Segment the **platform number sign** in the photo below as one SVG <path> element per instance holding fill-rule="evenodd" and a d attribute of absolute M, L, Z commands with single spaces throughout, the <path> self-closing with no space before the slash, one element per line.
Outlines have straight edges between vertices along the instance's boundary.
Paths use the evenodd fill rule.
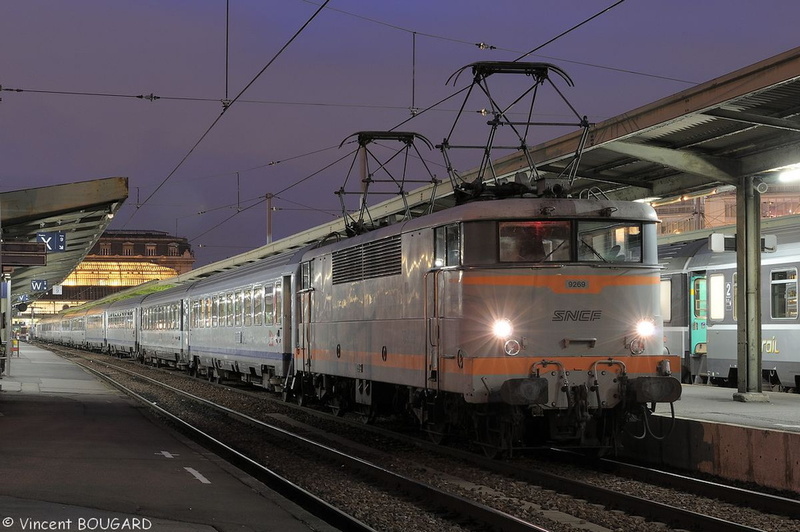
<path fill-rule="evenodd" d="M 43 291 L 48 291 L 48 280 L 31 280 L 31 290 L 36 292 Z"/>
<path fill-rule="evenodd" d="M 52 232 L 45 232 L 37 233 L 37 242 L 43 242 L 46 246 L 47 253 L 62 252 L 66 251 L 66 233 L 62 231 L 56 231 Z"/>

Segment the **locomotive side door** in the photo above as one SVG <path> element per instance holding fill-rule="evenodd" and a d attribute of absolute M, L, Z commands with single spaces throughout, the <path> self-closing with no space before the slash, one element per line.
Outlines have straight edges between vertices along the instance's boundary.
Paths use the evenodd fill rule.
<path fill-rule="evenodd" d="M 425 278 L 426 355 L 426 388 L 434 388 L 438 391 L 442 385 L 442 376 L 440 372 L 439 358 L 443 355 L 441 351 L 442 327 L 446 317 L 445 314 L 448 279 L 452 272 L 462 264 L 461 224 L 455 223 L 434 228 L 434 261 L 433 268 L 426 273 Z"/>
<path fill-rule="evenodd" d="M 689 348 L 691 352 L 690 372 L 695 380 L 699 380 L 700 376 L 706 373 L 707 333 L 707 280 L 705 272 L 700 273 L 694 273 L 690 275 L 690 301 L 691 305 L 689 319 Z"/>
<path fill-rule="evenodd" d="M 441 285 L 442 271 L 437 269 L 427 273 L 425 277 L 425 291 L 426 343 L 426 367 L 424 387 L 438 389 L 439 330 L 440 324 L 439 296 Z"/>

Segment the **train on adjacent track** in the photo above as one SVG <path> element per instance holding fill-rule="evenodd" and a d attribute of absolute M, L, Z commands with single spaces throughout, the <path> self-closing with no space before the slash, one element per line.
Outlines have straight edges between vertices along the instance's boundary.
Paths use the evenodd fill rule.
<path fill-rule="evenodd" d="M 708 245 L 708 232 L 686 234 L 678 240 L 659 245 L 659 255 L 665 267 L 662 277 L 662 314 L 664 322 L 665 345 L 668 351 L 683 356 L 682 377 L 684 382 L 705 383 L 736 387 L 738 380 L 737 345 L 737 268 L 735 252 L 711 252 Z M 797 392 L 800 388 L 800 351 L 796 347 L 800 342 L 800 325 L 798 313 L 798 269 L 800 265 L 800 216 L 795 215 L 762 221 L 762 234 L 775 236 L 778 244 L 774 252 L 763 252 L 761 259 L 761 335 L 762 379 L 765 389 Z M 726 227 L 714 231 L 732 235 L 736 228 Z"/>
<path fill-rule="evenodd" d="M 520 197 L 470 202 L 334 242 L 322 242 L 272 256 L 239 268 L 152 293 L 91 304 L 39 320 L 33 332 L 36 340 L 77 346 L 179 368 L 210 379 L 242 381 L 284 394 L 286 399 L 324 404 L 338 412 L 354 411 L 368 419 L 390 412 L 409 416 L 435 440 L 450 434 L 472 439 L 491 454 L 542 445 L 608 448 L 627 422 L 642 422 L 656 403 L 671 403 L 679 398 L 682 387 L 671 371 L 680 368 L 681 355 L 665 355 L 659 300 L 660 267 L 657 252 L 657 217 L 650 205 L 599 198 Z"/>

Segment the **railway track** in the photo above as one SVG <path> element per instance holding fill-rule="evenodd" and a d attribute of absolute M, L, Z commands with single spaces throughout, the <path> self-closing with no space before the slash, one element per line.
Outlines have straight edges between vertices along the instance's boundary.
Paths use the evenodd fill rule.
<path fill-rule="evenodd" d="M 421 509 L 427 508 L 435 516 L 430 520 L 453 521 L 454 529 L 475 530 L 501 530 L 513 532 L 549 532 L 547 529 L 466 498 L 440 490 L 421 481 L 408 477 L 329 446 L 311 440 L 297 434 L 145 376 L 116 365 L 76 363 L 152 408 L 195 437 L 281 493 L 331 524 L 345 530 L 376 530 L 351 513 L 339 509 L 334 505 L 298 486 L 289 478 L 261 464 L 259 456 L 264 454 L 262 435 L 266 441 L 281 441 L 280 447 L 294 450 L 293 460 L 308 462 L 303 468 L 315 470 L 322 459 L 327 467 L 337 471 L 338 482 L 350 481 L 356 483 L 368 482 L 367 490 L 381 489 L 385 492 L 400 492 L 404 499 L 415 500 Z M 164 399 L 164 392 L 154 394 L 151 390 L 135 390 L 128 384 L 123 384 L 113 373 L 125 373 L 136 380 L 146 382 L 144 388 L 159 387 L 190 401 L 201 408 L 195 412 L 193 407 L 181 399 L 179 408 L 175 408 L 175 402 Z M 237 432 L 238 424 L 244 424 L 252 435 L 247 438 L 252 445 L 240 438 L 232 445 L 226 435 L 221 436 L 209 425 L 217 425 L 209 409 L 227 418 L 228 423 L 221 423 L 231 432 Z M 163 407 L 165 402 L 172 406 Z"/>
<path fill-rule="evenodd" d="M 405 501 L 416 499 L 429 502 L 425 506 L 437 508 L 437 515 L 458 515 L 456 529 L 555 530 L 651 530 L 650 521 L 657 521 L 677 529 L 700 530 L 790 530 L 800 525 L 792 516 L 800 515 L 797 501 L 695 480 L 644 468 L 632 468 L 628 465 L 603 461 L 597 476 L 609 475 L 609 467 L 624 478 L 614 490 L 595 483 L 571 478 L 561 468 L 546 472 L 539 463 L 527 459 L 502 462 L 459 450 L 432 446 L 416 438 L 405 437 L 376 428 L 344 422 L 372 436 L 356 438 L 362 441 L 396 442 L 377 444 L 383 448 L 391 447 L 387 454 L 374 450 L 375 444 L 363 446 L 320 429 L 320 425 L 342 424 L 343 420 L 324 415 L 320 417 L 324 422 L 290 421 L 287 416 L 271 414 L 274 419 L 282 419 L 283 425 L 307 434 L 289 444 L 296 452 L 317 454 L 340 469 L 352 470 L 378 484 L 385 493 L 403 489 Z M 674 487 L 660 500 L 650 500 L 651 489 L 639 487 L 645 480 L 650 484 Z M 567 505 L 577 509 L 571 522 L 564 511 L 549 511 L 564 505 L 546 502 L 554 498 L 573 498 Z M 265 394 L 254 394 L 223 388 L 234 404 L 237 397 L 255 396 L 263 403 Z M 110 360 L 99 355 L 86 355 L 97 366 L 111 367 Z M 534 525 L 529 515 L 548 515 L 553 524 Z M 346 462 L 344 449 L 359 447 L 360 458 L 351 456 Z M 152 369 L 132 364 L 138 379 L 142 373 L 155 373 Z M 317 451 L 312 438 L 329 442 L 336 440 L 335 445 L 323 445 Z M 576 463 L 583 459 L 561 453 L 561 461 Z M 447 465 L 448 460 L 472 471 L 468 473 L 456 472 L 456 467 Z M 263 423 L 246 414 L 242 417 L 249 426 Z M 198 382 L 182 375 L 166 373 L 180 381 Z M 725 517 L 707 515 L 696 507 L 707 511 L 712 508 Z M 414 488 L 420 476 L 425 477 L 424 488 Z M 726 508 L 720 500 L 738 508 L 738 513 Z M 226 411 L 225 416 L 242 416 L 238 413 Z M 290 433 L 288 429 L 276 427 L 279 433 Z M 487 477 L 478 482 L 468 479 L 482 476 Z M 411 474 L 399 473 L 403 468 L 412 470 Z M 588 464 L 577 465 L 585 473 Z M 382 463 L 381 467 L 373 470 L 374 462 Z M 694 504 L 686 503 L 687 493 Z M 753 510 L 741 510 L 745 504 Z M 759 512 L 788 516 L 764 515 Z M 676 500 L 686 507 L 676 506 Z M 467 517 L 470 524 L 462 524 Z"/>

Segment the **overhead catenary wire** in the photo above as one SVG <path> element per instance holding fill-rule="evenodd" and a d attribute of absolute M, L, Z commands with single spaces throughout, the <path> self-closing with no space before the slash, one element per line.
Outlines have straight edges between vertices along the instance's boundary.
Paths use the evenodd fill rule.
<path fill-rule="evenodd" d="M 626 0 L 618 0 L 618 1 L 579 23 L 576 24 L 516 59 L 514 61 L 519 61 L 525 57 L 566 35 L 604 14 L 625 1 Z M 426 112 L 429 111 L 456 96 L 470 89 L 472 85 L 468 85 L 443 98 L 434 104 L 421 110 L 414 110 L 409 118 L 394 126 L 388 131 L 394 131 Z M 273 197 L 278 195 L 308 180 L 352 154 L 349 154 L 327 165 L 323 168 L 311 174 L 278 192 Z M 205 235 L 226 223 L 236 216 L 239 211 L 196 237 L 197 238 Z"/>
<path fill-rule="evenodd" d="M 217 117 L 201 136 L 187 153 L 166 177 L 162 181 L 150 195 L 140 204 L 136 208 L 129 219 L 123 226 L 124 228 L 140 209 L 142 205 L 146 204 L 169 180 L 185 162 L 219 122 L 227 110 L 234 105 L 237 101 L 260 77 L 288 47 L 305 29 L 317 16 L 324 8 L 330 0 L 326 0 L 312 15 L 292 36 L 267 63 L 237 95 L 225 106 Z"/>
<path fill-rule="evenodd" d="M 14 88 L 0 86 L 0 91 L 41 94 L 83 96 L 139 99 L 150 100 L 211 102 L 220 103 L 220 98 L 176 96 L 116 93 L 108 93 L 93 91 L 75 91 Z M 522 53 L 517 50 L 461 39 L 452 38 L 411 29 L 339 9 L 327 7 L 328 10 L 339 12 L 355 18 L 411 34 L 416 43 L 416 36 L 422 36 L 434 39 L 458 43 L 485 49 L 517 53 Z M 697 84 L 697 81 L 628 69 L 538 54 L 537 56 L 550 60 L 651 78 L 687 84 Z M 241 103 L 280 105 L 390 109 L 408 109 L 401 106 L 387 106 L 356 104 L 342 104 L 327 102 L 300 102 L 269 100 L 240 100 Z M 532 54 L 570 32 L 622 3 L 625 0 L 621 0 L 529 51 L 524 53 L 517 60 Z M 227 77 L 227 33 L 226 35 L 226 79 L 225 98 L 223 102 L 227 101 L 228 96 Z M 320 5 L 314 2 L 307 2 L 316 5 Z"/>
<path fill-rule="evenodd" d="M 51 94 L 62 94 L 96 96 L 123 98 L 137 98 L 151 101 L 162 100 L 207 101 L 219 102 L 219 99 L 205 98 L 177 97 L 157 96 L 152 93 L 148 95 L 142 94 L 135 95 L 112 93 L 108 93 L 88 92 L 84 93 L 65 91 L 52 91 L 26 90 L 29 92 L 35 92 Z M 407 29 L 399 26 L 357 15 L 333 8 L 327 7 L 328 1 L 322 4 L 314 15 L 315 16 L 323 9 L 335 10 L 368 21 L 372 23 L 376 23 L 402 31 L 411 32 L 415 39 L 417 35 L 472 45 L 477 45 L 483 49 L 504 50 L 495 46 L 463 40 L 453 39 Z M 228 106 L 226 106 L 214 122 L 188 153 L 156 189 L 152 194 L 146 198 L 144 202 L 137 202 L 132 218 L 141 207 L 148 203 L 154 195 L 175 173 L 184 163 L 198 145 L 203 141 L 206 136 L 221 118 Z M 240 103 L 263 103 L 293 105 L 345 106 L 348 104 L 336 104 L 301 102 L 276 102 L 252 100 L 245 100 L 240 97 L 269 66 L 272 62 L 271 60 L 256 76 L 230 103 L 237 101 Z M 622 3 L 625 0 L 619 0 L 618 2 L 587 19 L 521 56 L 521 58 L 531 54 L 586 23 Z M 438 110 L 442 109 L 435 109 L 449 99 L 459 94 L 460 91 L 428 107 L 425 111 Z M 289 186 L 286 190 L 294 187 L 306 181 L 319 173 L 319 171 Z M 269 166 L 283 162 L 290 159 L 287 158 L 252 168 L 254 169 Z M 227 50 L 226 53 L 226 88 L 225 95 L 227 100 L 228 95 L 227 78 Z M 636 72 L 619 69 L 609 68 L 613 70 L 637 74 L 641 74 Z M 395 129 L 408 122 L 408 119 L 394 128 Z M 588 63 L 579 63 L 588 66 L 598 66 Z M 664 79 L 674 79 L 661 76 L 652 76 Z M 414 104 L 413 99 L 414 95 L 412 87 L 412 107 Z M 576 61 L 562 60 L 561 61 L 578 63 Z M 387 108 L 387 106 L 370 106 L 373 107 Z M 688 83 L 692 83 L 684 80 L 674 80 Z M 1 87 L 0 90 L 14 90 Z M 398 109 L 407 109 L 407 107 L 398 107 Z M 231 172 L 223 175 L 228 175 L 235 172 Z M 22 92 L 25 88 L 17 91 Z M 285 48 L 291 41 L 284 46 Z M 305 24 L 309 24 L 310 20 Z"/>
<path fill-rule="evenodd" d="M 559 34 L 549 40 L 517 58 L 515 61 L 520 61 L 529 55 L 548 45 L 571 32 L 587 23 L 604 14 L 623 3 L 626 0 L 618 0 L 617 2 L 595 14 L 581 22 L 573 26 Z"/>
<path fill-rule="evenodd" d="M 352 156 L 355 151 L 352 151 L 316 171 L 302 179 L 288 186 L 273 194 L 273 198 L 277 198 L 283 193 L 297 186 L 319 174 L 347 158 Z M 239 211 L 200 234 L 191 239 L 194 240 L 199 238 L 218 228 L 226 223 L 239 214 L 265 202 L 265 198 Z"/>

